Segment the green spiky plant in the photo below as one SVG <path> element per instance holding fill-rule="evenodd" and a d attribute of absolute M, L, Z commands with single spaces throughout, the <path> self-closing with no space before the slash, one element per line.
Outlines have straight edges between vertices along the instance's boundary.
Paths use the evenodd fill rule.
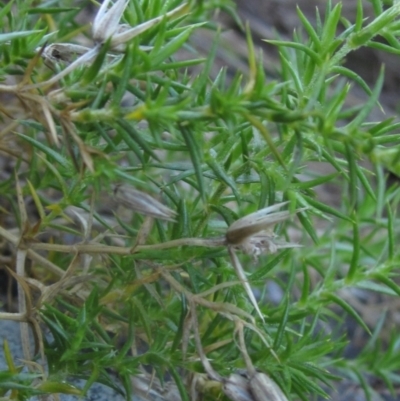
<path fill-rule="evenodd" d="M 390 392 L 399 384 L 399 337 L 386 315 L 371 320 L 355 294 L 377 294 L 391 301 L 400 295 L 396 274 L 399 259 L 396 241 L 399 232 L 395 213 L 400 194 L 398 185 L 388 187 L 384 171 L 400 174 L 398 122 L 392 118 L 370 121 L 370 112 L 377 107 L 384 76 L 383 69 L 373 88 L 342 64 L 349 53 L 365 45 L 398 54 L 400 2 L 384 8 L 382 1 L 372 0 L 375 19 L 363 19 L 363 3 L 359 1 L 355 22 L 342 18 L 340 5 L 327 5 L 325 17 L 314 28 L 299 10 L 302 32 L 291 41 L 268 41 L 278 47 L 281 61 L 278 81 L 265 76 L 262 60 L 247 32 L 249 71 L 229 77 L 224 68 L 214 78 L 211 73 L 218 46 L 218 33 L 209 54 L 202 59 L 190 45 L 191 34 L 201 27 L 213 29 L 209 14 L 218 7 L 233 13 L 230 2 L 189 3 L 131 0 L 126 8 L 102 8 L 90 27 L 77 22 L 78 9 L 68 2 L 63 5 L 16 0 L 1 7 L 0 34 L 1 157 L 10 168 L 0 175 L 1 247 L 8 273 L 19 283 L 19 313 L 1 312 L 0 318 L 20 321 L 25 359 L 35 361 L 24 374 L 4 341 L 4 353 L 8 369 L 0 373 L 0 394 L 7 399 L 26 399 L 35 394 L 63 393 L 84 394 L 95 381 L 103 383 L 130 397 L 133 393 L 145 396 L 149 387 L 167 399 L 251 400 L 316 399 L 327 394 L 334 381 L 345 378 L 362 386 L 370 400 L 375 398 L 371 377 L 381 380 Z M 291 224 L 279 224 L 275 239 L 267 213 L 258 233 L 254 231 L 254 211 L 268 207 L 285 202 L 289 211 L 276 224 L 296 214 Z M 354 359 L 345 359 L 344 348 L 353 339 L 342 327 L 348 317 L 365 332 L 367 343 Z M 347 101 L 352 84 L 366 92 L 368 101 L 350 107 Z M 321 187 L 334 185 L 336 204 L 320 200 Z M 72 378 L 87 379 L 83 389 L 65 383 Z M 278 300 L 265 284 L 272 284 L 282 292 Z M 36 338 L 36 350 L 29 350 L 27 338 Z M 271 251 L 253 258 L 245 252 Z M 302 247 L 279 250 L 298 242 Z"/>

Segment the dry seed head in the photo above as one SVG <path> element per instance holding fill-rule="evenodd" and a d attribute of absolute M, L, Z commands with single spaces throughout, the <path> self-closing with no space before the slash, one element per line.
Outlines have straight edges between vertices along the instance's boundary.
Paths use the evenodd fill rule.
<path fill-rule="evenodd" d="M 280 388 L 270 377 L 263 373 L 259 372 L 255 372 L 253 375 L 233 373 L 224 381 L 223 392 L 231 401 L 289 401 Z"/>
<path fill-rule="evenodd" d="M 161 383 L 159 379 L 150 375 L 146 372 L 147 373 L 142 373 L 132 376 L 131 381 L 134 393 L 140 396 L 140 399 L 151 400 L 176 401 L 182 401 L 179 391 L 175 383 L 171 381 Z"/>
<path fill-rule="evenodd" d="M 273 237 L 273 227 L 279 222 L 286 220 L 289 216 L 289 212 L 287 211 L 272 213 L 289 202 L 283 202 L 260 210 L 243 217 L 234 222 L 227 230 L 226 237 L 230 245 L 238 245 L 248 238 L 262 231 L 269 233 Z"/>
<path fill-rule="evenodd" d="M 255 401 L 250 391 L 249 382 L 247 378 L 239 374 L 235 373 L 229 376 L 224 382 L 223 389 L 224 394 L 232 401 Z"/>
<path fill-rule="evenodd" d="M 127 185 L 117 185 L 114 190 L 114 199 L 120 204 L 132 210 L 152 217 L 174 222 L 175 220 L 176 212 L 170 209 L 151 196 L 141 191 L 135 189 Z"/>
<path fill-rule="evenodd" d="M 125 43 L 159 23 L 165 18 L 175 17 L 187 13 L 188 7 L 187 3 L 182 4 L 164 15 L 160 16 L 144 22 L 134 27 L 127 28 L 125 24 L 119 24 L 129 0 L 117 0 L 109 9 L 108 6 L 111 0 L 104 0 L 94 20 L 92 28 L 92 36 L 95 43 L 102 44 L 111 39 L 111 49 L 115 51 L 123 51 L 125 47 Z"/>
<path fill-rule="evenodd" d="M 41 55 L 45 63 L 49 68 L 54 69 L 55 65 L 60 62 L 64 62 L 68 64 L 72 62 L 75 57 L 81 56 L 89 51 L 90 49 L 84 46 L 77 45 L 69 43 L 55 43 L 46 46 L 43 51 Z M 38 47 L 37 51 L 41 50 Z"/>
<path fill-rule="evenodd" d="M 282 202 L 257 211 L 239 219 L 232 224 L 228 229 L 226 233 L 226 238 L 228 246 L 232 246 L 243 251 L 243 252 L 257 256 L 263 252 L 273 253 L 282 248 L 295 247 L 299 245 L 277 240 L 273 230 L 276 224 L 290 218 L 290 211 L 276 211 L 289 202 Z M 300 211 L 305 209 L 297 209 L 296 213 Z"/>
<path fill-rule="evenodd" d="M 118 0 L 109 8 L 110 0 L 104 0 L 94 20 L 92 28 L 92 36 L 95 43 L 95 47 L 86 49 L 81 46 L 70 44 L 56 44 L 48 46 L 48 52 L 42 55 L 46 64 L 50 68 L 54 69 L 55 64 L 60 61 L 65 61 L 70 64 L 63 70 L 47 81 L 25 86 L 23 90 L 28 90 L 45 86 L 49 86 L 55 83 L 78 67 L 93 60 L 99 54 L 100 50 L 104 43 L 110 40 L 110 50 L 113 52 L 124 52 L 126 47 L 126 42 L 144 32 L 159 23 L 165 18 L 174 18 L 188 13 L 189 9 L 188 3 L 183 4 L 161 16 L 152 19 L 136 26 L 128 28 L 125 24 L 120 24 L 120 20 L 127 5 L 130 0 Z M 139 47 L 145 51 L 151 50 L 151 47 Z M 80 56 L 74 60 L 71 64 L 71 58 Z M 115 55 L 108 53 L 109 57 L 113 58 Z M 40 47 L 37 51 L 41 51 Z"/>
<path fill-rule="evenodd" d="M 251 379 L 249 383 L 250 386 L 250 390 L 254 397 L 254 401 L 289 401 L 285 395 L 280 388 L 270 377 L 265 374 L 260 372 L 256 372 Z"/>
<path fill-rule="evenodd" d="M 92 28 L 92 34 L 93 40 L 97 43 L 104 43 L 110 38 L 117 32 L 120 20 L 127 5 L 130 0 L 117 0 L 108 10 L 108 6 L 111 0 L 104 0 L 94 20 Z"/>

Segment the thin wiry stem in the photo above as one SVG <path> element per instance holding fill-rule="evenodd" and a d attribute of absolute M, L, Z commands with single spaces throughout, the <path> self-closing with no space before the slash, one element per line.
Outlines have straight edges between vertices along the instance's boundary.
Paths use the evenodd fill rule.
<path fill-rule="evenodd" d="M 106 254 L 129 255 L 135 253 L 147 251 L 158 250 L 173 248 L 184 246 L 203 247 L 207 247 L 212 248 L 225 246 L 226 242 L 224 237 L 220 237 L 212 239 L 190 238 L 186 238 L 174 240 L 158 244 L 150 245 L 138 245 L 133 247 L 127 247 L 109 246 L 102 244 L 84 244 L 66 245 L 42 243 L 31 243 L 27 245 L 29 249 L 36 250 L 42 250 L 66 253 L 72 253 L 77 252 L 93 254 Z"/>

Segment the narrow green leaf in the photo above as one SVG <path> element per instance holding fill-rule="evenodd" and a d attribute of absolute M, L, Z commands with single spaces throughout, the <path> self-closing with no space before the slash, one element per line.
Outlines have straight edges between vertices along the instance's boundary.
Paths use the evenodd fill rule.
<path fill-rule="evenodd" d="M 290 83 L 295 86 L 294 87 L 298 94 L 302 94 L 304 91 L 303 84 L 300 74 L 299 76 L 299 71 L 296 69 L 291 60 L 288 59 L 285 54 L 281 51 L 280 52 L 280 56 L 282 67 L 291 76 Z"/>
<path fill-rule="evenodd" d="M 18 370 L 14 363 L 14 361 L 11 354 L 7 339 L 5 337 L 3 340 L 3 348 L 5 361 L 9 371 L 14 374 L 18 372 Z"/>
<path fill-rule="evenodd" d="M 306 213 L 298 213 L 297 216 L 299 220 L 303 227 L 316 245 L 317 244 L 319 243 L 319 240 L 316 232 L 316 228 L 315 228 L 313 223 Z"/>
<path fill-rule="evenodd" d="M 192 90 L 199 95 L 205 90 L 206 90 L 207 84 L 209 80 L 209 75 L 211 71 L 214 66 L 214 62 L 217 51 L 219 46 L 220 36 L 220 32 L 219 29 L 213 39 L 212 47 L 209 51 L 206 63 L 204 65 L 202 70 L 200 74 L 193 83 Z"/>
<path fill-rule="evenodd" d="M 348 78 L 357 83 L 363 89 L 366 94 L 370 96 L 372 92 L 369 86 L 362 77 L 355 72 L 345 67 L 336 65 L 331 67 L 331 72 L 335 74 L 339 74 Z"/>
<path fill-rule="evenodd" d="M 383 6 L 384 2 L 380 0 L 372 0 L 371 2 L 372 4 L 375 16 L 379 16 L 383 11 Z"/>
<path fill-rule="evenodd" d="M 19 136 L 31 144 L 36 148 L 42 151 L 51 159 L 59 164 L 63 167 L 69 171 L 72 167 L 67 159 L 66 159 L 57 151 L 55 151 L 41 142 L 37 141 L 37 140 L 25 135 L 20 133 L 15 133 Z"/>
<path fill-rule="evenodd" d="M 400 286 L 398 285 L 385 274 L 379 273 L 374 273 L 372 276 L 377 280 L 379 281 L 395 292 L 399 297 L 400 295 Z"/>
<path fill-rule="evenodd" d="M 348 142 L 345 143 L 346 158 L 348 163 L 349 183 L 349 199 L 351 208 L 357 208 L 358 194 L 358 184 L 356 164 L 357 164 L 355 158 L 354 149 L 350 146 Z"/>
<path fill-rule="evenodd" d="M 324 213 L 326 213 L 332 215 L 341 219 L 346 220 L 352 222 L 352 220 L 347 216 L 335 209 L 335 208 L 331 207 L 324 203 L 318 201 L 306 195 L 302 195 L 301 197 L 311 206 L 315 208 Z"/>
<path fill-rule="evenodd" d="M 318 54 L 318 53 L 313 50 L 308 46 L 301 43 L 291 42 L 287 41 L 271 40 L 267 40 L 263 39 L 263 41 L 276 46 L 279 47 L 287 47 L 295 49 L 305 53 L 306 54 L 311 58 L 314 63 L 318 66 L 321 64 L 321 60 Z"/>
<path fill-rule="evenodd" d="M 397 296 L 397 293 L 386 286 L 386 285 L 375 282 L 377 281 L 364 280 L 357 283 L 357 288 L 366 289 L 366 290 L 375 292 L 390 296 Z"/>
<path fill-rule="evenodd" d="M 338 305 L 351 316 L 357 321 L 360 326 L 364 328 L 369 335 L 370 331 L 368 327 L 359 314 L 344 300 L 333 293 L 324 293 L 324 295 L 326 299 L 331 301 Z"/>
<path fill-rule="evenodd" d="M 379 34 L 379 32 L 387 27 L 399 14 L 398 9 L 398 5 L 393 5 L 395 6 L 390 7 L 378 16 L 372 20 L 373 21 L 359 31 L 354 33 L 349 37 L 348 42 L 350 49 L 354 49 L 364 45 L 369 41 L 375 36 Z"/>
<path fill-rule="evenodd" d="M 183 293 L 181 296 L 181 312 L 179 322 L 177 326 L 177 331 L 174 338 L 171 348 L 172 353 L 177 349 L 181 342 L 185 324 L 186 319 L 188 311 L 186 298 Z"/>
<path fill-rule="evenodd" d="M 226 173 L 224 169 L 214 158 L 210 157 L 206 160 L 207 165 L 208 165 L 212 170 L 217 177 L 229 187 L 233 190 L 232 191 L 236 198 L 237 202 L 240 202 L 240 196 L 237 189 L 235 181 Z"/>
<path fill-rule="evenodd" d="M 327 183 L 331 181 L 339 175 L 339 173 L 338 172 L 330 174 L 321 176 L 312 180 L 305 181 L 299 182 L 292 184 L 292 188 L 298 190 L 304 190 L 316 187 L 323 184 Z"/>
<path fill-rule="evenodd" d="M 259 170 L 258 172 L 260 179 L 260 196 L 258 206 L 258 210 L 262 209 L 262 208 L 266 207 L 266 203 L 267 205 L 269 191 L 268 190 L 270 186 L 270 181 L 268 176 L 263 170 Z"/>
<path fill-rule="evenodd" d="M 137 185 L 142 188 L 147 188 L 147 186 L 146 182 L 135 177 L 131 174 L 124 171 L 118 168 L 117 167 L 114 171 L 116 175 L 117 176 L 127 181 L 132 183 L 133 185 Z"/>
<path fill-rule="evenodd" d="M 116 358 L 116 364 L 122 363 L 131 350 L 132 346 L 135 341 L 135 317 L 132 317 L 130 314 L 134 309 L 131 304 L 127 304 L 129 305 L 129 316 L 124 323 L 127 323 L 127 332 L 122 345 L 117 354 Z M 107 312 L 108 316 L 113 318 L 119 321 L 123 321 L 119 315 L 115 313 L 110 310 L 106 310 L 103 312 Z"/>
<path fill-rule="evenodd" d="M 363 389 L 365 396 L 366 400 L 369 401 L 373 401 L 373 394 L 370 386 L 367 380 L 364 376 L 364 373 L 361 373 L 359 369 L 355 366 L 352 370 L 352 373 L 355 374 L 358 379 L 360 387 Z"/>
<path fill-rule="evenodd" d="M 303 401 L 309 401 L 309 398 L 305 394 L 310 391 L 317 394 L 321 395 L 323 398 L 327 399 L 329 398 L 328 394 L 324 391 L 322 389 L 316 382 L 315 378 L 310 377 L 308 373 L 307 374 L 303 373 L 304 369 L 297 367 L 294 373 L 292 366 L 291 368 L 292 380 L 293 384 L 299 386 L 302 390 L 298 393 L 301 397 Z"/>
<path fill-rule="evenodd" d="M 387 206 L 388 222 L 388 226 L 387 230 L 388 234 L 388 258 L 389 260 L 393 259 L 393 258 L 395 254 L 395 228 L 394 223 L 395 221 L 392 210 L 389 204 Z"/>
<path fill-rule="evenodd" d="M 326 268 L 322 268 L 321 270 L 321 274 L 324 278 L 324 285 L 328 287 L 329 286 L 333 283 L 336 277 L 337 273 L 337 257 L 336 238 L 333 236 L 331 236 L 330 241 L 329 264 L 327 270 Z"/>
<path fill-rule="evenodd" d="M 61 7 L 57 8 L 45 7 L 35 7 L 37 8 L 32 8 L 28 10 L 27 11 L 28 14 L 55 14 L 72 11 L 77 11 L 81 10 L 80 8 L 76 7 Z"/>
<path fill-rule="evenodd" d="M 370 180 L 366 177 L 363 171 L 362 167 L 360 167 L 357 163 L 355 166 L 357 175 L 360 181 L 364 188 L 372 199 L 375 201 L 376 201 L 376 196 L 375 191 L 372 187 Z"/>
<path fill-rule="evenodd" d="M 153 151 L 148 143 L 134 126 L 125 119 L 117 119 L 117 124 L 123 129 L 118 132 L 122 135 L 124 135 L 124 140 L 131 145 L 132 144 L 132 140 L 139 145 L 140 148 L 146 153 L 156 160 L 159 161 L 158 157 Z M 142 159 L 142 160 L 144 164 L 144 159 Z"/>
<path fill-rule="evenodd" d="M 45 218 L 46 214 L 42 203 L 39 196 L 38 195 L 36 190 L 32 184 L 28 179 L 27 182 L 30 192 L 35 204 L 37 210 L 41 220 L 42 220 Z"/>
<path fill-rule="evenodd" d="M 356 18 L 355 27 L 355 32 L 359 32 L 362 28 L 363 22 L 363 7 L 362 0 L 357 0 Z"/>
<path fill-rule="evenodd" d="M 350 132 L 359 128 L 361 125 L 370 114 L 373 108 L 379 103 L 378 99 L 384 82 L 384 67 L 382 67 L 379 74 L 377 81 L 371 94 L 368 98 L 367 102 L 364 104 L 362 108 L 358 114 L 347 126 L 343 127 L 343 129 Z"/>
<path fill-rule="evenodd" d="M 279 349 L 281 345 L 283 340 L 288 319 L 291 302 L 289 297 L 286 297 L 284 304 L 283 311 L 281 318 L 279 322 L 278 330 L 277 330 L 272 348 L 277 350 Z"/>
<path fill-rule="evenodd" d="M 269 146 L 270 149 L 272 153 L 277 160 L 286 171 L 286 165 L 274 143 L 271 136 L 266 127 L 262 124 L 260 120 L 252 115 L 246 113 L 244 116 L 255 128 L 257 128 Z"/>
<path fill-rule="evenodd" d="M 191 26 L 173 39 L 164 46 L 155 54 L 151 53 L 150 56 L 151 61 L 152 69 L 156 69 L 158 65 L 159 65 L 163 62 L 169 57 L 177 52 L 188 39 L 195 28 Z"/>
<path fill-rule="evenodd" d="M 303 283 L 301 295 L 299 302 L 299 306 L 306 305 L 307 300 L 309 296 L 310 288 L 310 279 L 308 271 L 308 269 L 305 263 L 304 262 L 302 266 L 303 268 Z"/>
<path fill-rule="evenodd" d="M 131 78 L 132 72 L 132 68 L 134 60 L 134 56 L 136 48 L 132 43 L 127 48 L 125 52 L 125 56 L 121 62 L 121 65 L 123 65 L 122 73 L 117 86 L 113 93 L 112 104 L 113 107 L 119 107 L 121 103 L 123 97 L 127 90 L 127 85 Z"/>
<path fill-rule="evenodd" d="M 178 215 L 179 221 L 178 219 L 179 227 L 179 237 L 182 238 L 186 237 L 190 237 L 192 236 L 192 232 L 190 215 L 188 210 L 187 203 L 184 199 L 181 199 L 178 208 Z"/>
<path fill-rule="evenodd" d="M 253 273 L 249 275 L 249 277 L 248 281 L 250 282 L 254 282 L 258 281 L 263 280 L 267 277 L 271 270 L 279 263 L 290 253 L 290 249 L 286 249 L 270 260 L 262 267 L 258 269 Z"/>
<path fill-rule="evenodd" d="M 142 324 L 142 328 L 146 334 L 148 343 L 153 344 L 153 334 L 149 323 L 153 320 L 148 315 L 143 305 L 138 297 L 131 297 L 131 301 L 135 308 L 134 309 L 135 314 L 138 316 Z M 130 328 L 131 334 L 129 337 L 131 344 L 135 341 L 133 321 Z M 129 345 L 124 353 L 125 354 L 129 352 L 131 346 Z"/>
<path fill-rule="evenodd" d="M 196 59 L 192 59 L 172 62 L 168 62 L 159 64 L 155 67 L 153 67 L 153 69 L 159 71 L 174 70 L 183 69 L 199 65 L 204 63 L 207 59 L 203 58 L 198 58 Z"/>
<path fill-rule="evenodd" d="M 369 42 L 368 47 L 374 49 L 375 49 L 391 54 L 400 55 L 400 51 L 399 46 L 398 44 L 395 48 L 393 45 L 388 45 L 384 43 L 376 42 Z"/>
<path fill-rule="evenodd" d="M 0 21 L 8 14 L 9 14 L 12 7 L 14 3 L 14 0 L 11 0 L 4 5 L 2 5 L 2 7 L 0 11 Z"/>
<path fill-rule="evenodd" d="M 169 370 L 178 388 L 182 401 L 190 401 L 189 397 L 186 390 L 186 386 L 184 384 L 182 380 L 182 377 L 174 367 L 171 363 L 169 366 Z"/>
<path fill-rule="evenodd" d="M 113 141 L 106 130 L 104 128 L 102 125 L 96 122 L 94 124 L 96 130 L 107 143 L 112 151 L 116 152 L 117 150 L 117 149 Z"/>
<path fill-rule="evenodd" d="M 303 26 L 310 37 L 312 41 L 313 46 L 318 52 L 321 48 L 321 41 L 318 35 L 313 26 L 308 20 L 301 10 L 297 4 L 296 8 L 297 14 Z"/>
<path fill-rule="evenodd" d="M 400 50 L 400 43 L 398 39 L 397 35 L 393 34 L 389 32 L 382 32 L 382 36 L 391 47 L 396 49 L 399 50 Z"/>
<path fill-rule="evenodd" d="M 321 49 L 328 48 L 331 43 L 334 39 L 337 31 L 337 26 L 340 20 L 342 8 L 342 4 L 338 3 L 327 15 L 325 23 L 323 29 L 321 43 Z"/>
<path fill-rule="evenodd" d="M 60 342 L 60 338 L 66 342 L 70 339 L 69 338 L 67 334 L 61 326 L 59 325 L 57 320 L 55 320 L 53 316 L 47 316 L 47 314 L 43 314 L 42 317 L 43 320 L 51 332 L 54 337 L 55 337 L 56 341 Z"/>
<path fill-rule="evenodd" d="M 94 61 L 92 61 L 90 66 L 85 71 L 81 81 L 83 86 L 89 85 L 92 82 L 98 77 L 107 55 L 107 52 L 109 48 L 109 46 L 108 42 L 99 47 L 98 53 Z"/>
<path fill-rule="evenodd" d="M 355 211 L 353 214 L 353 239 L 352 244 L 353 250 L 352 257 L 349 268 L 346 278 L 346 282 L 351 284 L 357 272 L 358 264 L 359 266 L 360 250 L 360 236 L 358 224 L 357 219 L 357 215 Z"/>
<path fill-rule="evenodd" d="M 194 132 L 187 127 L 181 124 L 180 126 L 180 130 L 190 155 L 194 168 L 200 195 L 205 204 L 207 198 L 206 193 L 205 186 L 202 169 L 202 157 L 200 151 L 202 147 L 197 144 L 194 136 Z"/>
<path fill-rule="evenodd" d="M 227 225 L 228 226 L 229 226 L 240 217 L 230 208 L 222 205 L 212 205 L 214 204 L 210 205 L 211 210 L 215 211 L 221 215 L 225 221 Z"/>
<path fill-rule="evenodd" d="M 33 30 L 31 31 L 21 31 L 17 32 L 7 33 L 0 34 L 0 43 L 11 41 L 18 38 L 28 37 L 33 35 L 37 33 L 44 33 L 44 30 Z"/>

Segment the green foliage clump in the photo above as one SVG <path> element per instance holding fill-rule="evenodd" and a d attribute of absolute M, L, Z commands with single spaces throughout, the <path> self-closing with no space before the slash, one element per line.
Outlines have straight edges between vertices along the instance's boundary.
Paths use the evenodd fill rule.
<path fill-rule="evenodd" d="M 373 122 L 369 116 L 377 108 L 384 77 L 383 68 L 373 88 L 343 63 L 349 53 L 365 46 L 399 54 L 399 2 L 385 8 L 381 0 L 373 0 L 374 18 L 365 19 L 361 0 L 354 23 L 343 18 L 341 5 L 328 3 L 323 20 L 318 13 L 316 27 L 298 10 L 302 28 L 291 41 L 269 40 L 280 52 L 279 80 L 268 77 L 247 29 L 249 70 L 230 76 L 225 68 L 212 75 L 219 33 L 209 16 L 218 8 L 235 15 L 231 2 L 129 1 L 117 1 L 113 7 L 105 1 L 90 24 L 79 22 L 81 8 L 69 1 L 58 4 L 16 0 L 1 7 L 0 62 L 0 157 L 7 168 L 0 175 L 0 232 L 2 253 L 9 252 L 8 271 L 18 282 L 19 314 L 0 312 L 0 318 L 21 320 L 22 338 L 28 340 L 25 324 L 29 323 L 36 341 L 36 352 L 24 347 L 25 359 L 35 361 L 24 374 L 4 342 L 7 370 L 0 372 L 0 394 L 8 399 L 26 399 L 35 394 L 61 393 L 84 394 L 94 382 L 104 383 L 129 397 L 151 386 L 156 393 L 177 400 L 213 399 L 250 400 L 316 399 L 327 394 L 337 379 L 346 378 L 362 386 L 370 400 L 375 396 L 371 377 L 378 378 L 392 392 L 399 381 L 399 337 L 387 317 L 393 312 L 389 301 L 386 313 L 374 319 L 360 299 L 374 296 L 390 301 L 400 295 L 396 272 L 399 254 L 395 244 L 399 232 L 395 213 L 400 194 L 398 185 L 387 185 L 387 171 L 400 175 L 399 121 L 392 117 Z M 345 346 L 354 339 L 343 327 L 348 319 L 365 333 L 366 344 L 353 360 L 345 358 Z M 215 42 L 206 57 L 198 56 L 190 37 L 202 28 L 215 32 Z M 368 100 L 355 106 L 348 100 L 353 86 L 361 88 Z M 73 378 L 87 379 L 83 390 L 65 383 Z M 332 203 L 320 198 L 329 185 Z M 282 224 L 292 213 L 293 223 Z M 278 211 L 278 202 L 289 211 Z M 235 243 L 229 240 L 235 228 Z"/>

